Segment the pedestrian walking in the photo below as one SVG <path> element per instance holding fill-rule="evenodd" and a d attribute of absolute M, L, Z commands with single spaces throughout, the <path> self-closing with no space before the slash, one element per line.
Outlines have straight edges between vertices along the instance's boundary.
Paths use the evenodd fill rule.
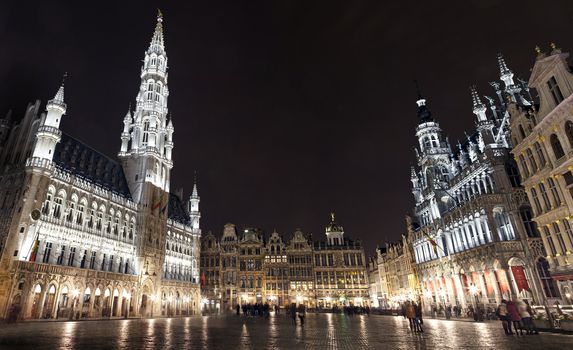
<path fill-rule="evenodd" d="M 509 319 L 509 320 L 512 324 L 515 331 L 516 335 L 518 334 L 518 330 L 520 330 L 522 336 L 523 334 L 523 329 L 522 329 L 520 324 L 521 318 L 518 310 L 517 305 L 514 301 L 511 300 L 507 302 L 507 312 Z"/>
<path fill-rule="evenodd" d="M 236 306 L 236 315 L 239 316 L 240 314 L 240 306 L 238 303 Z"/>
<path fill-rule="evenodd" d="M 518 311 L 521 318 L 521 332 L 523 335 L 523 329 L 525 329 L 527 335 L 533 334 L 533 325 L 532 316 L 528 311 L 528 303 L 527 305 L 525 301 L 521 301 L 517 303 Z"/>
<path fill-rule="evenodd" d="M 406 317 L 408 318 L 410 327 L 410 330 L 415 331 L 415 321 L 414 321 L 416 317 L 415 309 L 413 303 L 413 302 L 408 301 L 406 304 Z"/>
<path fill-rule="evenodd" d="M 291 305 L 289 309 L 290 317 L 291 315 L 292 324 L 296 326 L 296 316 L 297 318 L 296 311 L 296 305 L 295 303 L 291 303 Z"/>
<path fill-rule="evenodd" d="M 422 314 L 422 308 L 420 303 L 415 303 L 417 304 L 414 304 L 415 315 L 415 319 L 414 320 L 416 328 L 418 332 L 424 332 L 422 327 L 423 323 Z"/>
<path fill-rule="evenodd" d="M 305 306 L 306 305 L 302 304 L 299 306 L 298 315 L 299 319 L 301 323 L 301 327 L 304 326 L 305 312 L 306 314 Z"/>
<path fill-rule="evenodd" d="M 503 299 L 497 309 L 496 314 L 502 323 L 503 328 L 506 335 L 510 335 L 513 334 L 511 327 L 511 320 L 509 319 L 507 305 L 507 301 Z"/>

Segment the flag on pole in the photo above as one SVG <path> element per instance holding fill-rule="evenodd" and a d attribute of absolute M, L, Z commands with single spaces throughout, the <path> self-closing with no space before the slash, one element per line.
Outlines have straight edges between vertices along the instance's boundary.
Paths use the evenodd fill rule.
<path fill-rule="evenodd" d="M 424 236 L 425 236 L 427 241 L 431 244 L 435 254 L 438 255 L 438 253 L 437 251 L 439 247 L 437 242 L 426 232 L 424 232 Z"/>
<path fill-rule="evenodd" d="M 40 243 L 39 239 L 35 239 L 34 243 L 31 250 L 31 254 L 29 260 L 31 262 L 35 262 L 36 260 L 37 254 L 39 247 L 39 243 Z"/>

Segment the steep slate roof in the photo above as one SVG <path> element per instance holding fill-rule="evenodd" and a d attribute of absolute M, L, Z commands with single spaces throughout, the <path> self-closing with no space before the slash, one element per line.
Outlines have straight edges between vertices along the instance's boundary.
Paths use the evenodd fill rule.
<path fill-rule="evenodd" d="M 169 193 L 168 217 L 174 221 L 184 224 L 188 224 L 190 219 L 185 209 L 185 206 L 181 199 L 175 194 Z"/>
<path fill-rule="evenodd" d="M 53 161 L 62 169 L 69 172 L 74 175 L 96 184 L 110 191 L 127 198 L 131 199 L 131 196 L 122 167 L 117 160 L 114 160 L 95 150 L 78 140 L 62 132 L 61 140 L 56 146 Z"/>

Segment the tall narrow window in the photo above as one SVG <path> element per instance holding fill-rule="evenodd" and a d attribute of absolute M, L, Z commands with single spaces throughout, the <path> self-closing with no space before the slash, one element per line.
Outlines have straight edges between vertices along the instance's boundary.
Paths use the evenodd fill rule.
<path fill-rule="evenodd" d="M 567 234 L 569 240 L 573 245 L 573 232 L 570 224 L 568 220 L 566 219 L 564 219 L 563 222 L 566 234 Z"/>
<path fill-rule="evenodd" d="M 566 121 L 564 129 L 568 139 L 570 148 L 573 148 L 573 122 L 569 120 L 567 121 Z"/>
<path fill-rule="evenodd" d="M 57 259 L 56 264 L 61 265 L 63 264 L 63 260 L 65 255 L 66 247 L 63 245 L 62 244 L 60 254 Z"/>
<path fill-rule="evenodd" d="M 539 237 L 539 234 L 536 223 L 534 222 L 532 218 L 533 216 L 531 212 L 531 208 L 527 207 L 522 207 L 520 210 L 520 216 L 524 225 L 527 235 L 532 238 L 535 237 Z"/>
<path fill-rule="evenodd" d="M 522 173 L 525 178 L 529 177 L 529 169 L 526 162 L 524 157 L 522 156 L 524 155 L 521 155 L 518 157 L 521 168 Z"/>
<path fill-rule="evenodd" d="M 42 213 L 46 215 L 48 215 L 50 211 L 51 208 L 52 194 L 48 193 L 46 199 L 42 208 Z"/>
<path fill-rule="evenodd" d="M 520 187 L 521 185 L 521 180 L 519 174 L 519 172 L 515 166 L 513 161 L 506 163 L 506 172 L 509 178 L 512 187 Z M 491 190 L 493 193 L 493 188 Z"/>
<path fill-rule="evenodd" d="M 94 251 L 92 251 L 92 255 L 91 253 L 89 268 L 92 269 L 96 268 L 95 267 L 96 254 L 98 254 Z"/>
<path fill-rule="evenodd" d="M 142 142 L 144 146 L 147 145 L 149 137 L 149 129 L 150 125 L 148 120 L 146 120 L 145 122 L 144 120 L 143 135 Z"/>
<path fill-rule="evenodd" d="M 542 149 L 540 144 L 537 142 L 535 142 L 534 147 L 535 152 L 539 161 L 539 166 L 541 167 L 545 166 L 546 162 L 546 160 Z"/>
<path fill-rule="evenodd" d="M 556 159 L 558 159 L 562 158 L 565 154 L 560 141 L 557 135 L 556 134 L 552 134 L 550 138 L 550 142 Z"/>
<path fill-rule="evenodd" d="M 544 292 L 547 298 L 559 298 L 559 294 L 554 281 L 551 276 L 549 270 L 549 264 L 546 259 L 540 258 L 537 262 L 537 269 Z"/>
<path fill-rule="evenodd" d="M 60 218 L 61 214 L 61 209 L 63 201 L 64 200 L 60 197 L 56 197 L 54 201 L 54 207 L 53 216 L 56 218 Z"/>
<path fill-rule="evenodd" d="M 77 213 L 76 216 L 76 224 L 81 225 L 83 224 L 83 220 L 84 206 L 80 204 L 78 207 Z"/>
<path fill-rule="evenodd" d="M 549 188 L 552 194 L 554 200 L 555 206 L 555 207 L 559 207 L 561 203 L 561 201 L 559 193 L 554 180 L 552 177 L 548 178 L 548 182 Z"/>
<path fill-rule="evenodd" d="M 539 184 L 539 188 L 542 196 L 546 212 L 552 209 L 551 203 L 544 184 L 543 182 Z"/>
<path fill-rule="evenodd" d="M 541 214 L 542 212 L 541 206 L 540 203 L 537 192 L 535 188 L 531 188 L 531 198 L 533 202 L 537 215 Z"/>
<path fill-rule="evenodd" d="M 52 248 L 52 244 L 51 242 L 47 242 L 45 247 L 42 262 L 45 263 L 49 263 L 50 259 L 51 252 Z"/>
<path fill-rule="evenodd" d="M 548 254 L 549 252 L 551 256 L 555 256 L 557 253 L 557 251 L 554 243 L 552 237 L 550 230 L 548 226 L 544 226 L 543 229 L 544 234 L 546 238 L 546 241 L 548 245 Z"/>
<path fill-rule="evenodd" d="M 527 156 L 530 164 L 531 165 L 532 173 L 535 173 L 537 170 L 538 169 L 536 161 L 533 155 L 533 154 L 532 150 L 528 148 L 526 151 Z"/>
<path fill-rule="evenodd" d="M 563 95 L 557 82 L 555 78 L 556 77 L 552 77 L 548 80 L 547 84 L 550 92 L 553 98 L 556 105 L 557 105 L 563 101 L 564 99 Z"/>
<path fill-rule="evenodd" d="M 565 243 L 563 238 L 562 233 L 558 224 L 558 223 L 555 222 L 552 224 L 555 235 L 556 238 L 560 248 L 560 253 L 563 254 L 567 251 Z"/>
<path fill-rule="evenodd" d="M 71 250 L 70 251 L 68 259 L 68 266 L 74 266 L 75 257 L 76 249 L 77 248 L 73 247 L 69 249 Z"/>

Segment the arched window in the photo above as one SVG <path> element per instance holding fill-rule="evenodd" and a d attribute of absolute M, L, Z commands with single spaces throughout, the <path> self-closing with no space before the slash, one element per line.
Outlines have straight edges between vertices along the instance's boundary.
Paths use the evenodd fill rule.
<path fill-rule="evenodd" d="M 143 132 L 142 143 L 145 147 L 147 145 L 149 137 L 149 129 L 150 125 L 149 120 L 145 120 L 144 123 L 143 128 Z"/>
<path fill-rule="evenodd" d="M 540 237 L 539 232 L 537 228 L 537 224 L 533 221 L 533 216 L 531 211 L 531 207 L 525 206 L 520 208 L 520 216 L 524 225 L 527 235 L 532 238 L 535 237 Z"/>
<path fill-rule="evenodd" d="M 569 143 L 570 147 L 573 148 L 573 122 L 568 120 L 565 124 L 565 133 L 567 136 Z"/>
<path fill-rule="evenodd" d="M 431 148 L 431 142 L 429 137 L 425 137 L 425 139 L 424 137 L 422 141 L 424 149 L 425 150 Z"/>
<path fill-rule="evenodd" d="M 556 134 L 552 134 L 550 138 L 550 142 L 556 159 L 558 159 L 562 158 L 565 154 L 560 141 L 557 135 Z"/>
<path fill-rule="evenodd" d="M 539 166 L 541 167 L 545 166 L 546 162 L 546 160 L 542 149 L 540 144 L 537 142 L 535 142 L 534 147 L 535 152 L 539 161 Z"/>
<path fill-rule="evenodd" d="M 499 234 L 500 239 L 503 241 L 513 239 L 513 235 L 510 221 L 508 216 L 506 212 L 502 211 L 503 212 L 495 212 L 494 217 L 494 218 L 496 222 Z"/>
<path fill-rule="evenodd" d="M 524 139 L 526 136 L 523 128 L 521 124 L 519 126 L 519 130 L 521 138 Z"/>
<path fill-rule="evenodd" d="M 549 270 L 549 264 L 545 258 L 539 258 L 537 262 L 537 271 L 544 291 L 546 298 L 559 298 L 559 294 L 554 281 L 551 277 Z"/>
<path fill-rule="evenodd" d="M 60 218 L 61 216 L 62 207 L 63 203 L 63 199 L 59 194 L 58 197 L 56 197 L 54 201 L 54 205 L 53 216 L 56 218 Z"/>
<path fill-rule="evenodd" d="M 52 203 L 53 195 L 53 194 L 49 192 L 46 197 L 46 199 L 42 208 L 42 213 L 46 215 L 48 215 L 50 212 Z"/>

